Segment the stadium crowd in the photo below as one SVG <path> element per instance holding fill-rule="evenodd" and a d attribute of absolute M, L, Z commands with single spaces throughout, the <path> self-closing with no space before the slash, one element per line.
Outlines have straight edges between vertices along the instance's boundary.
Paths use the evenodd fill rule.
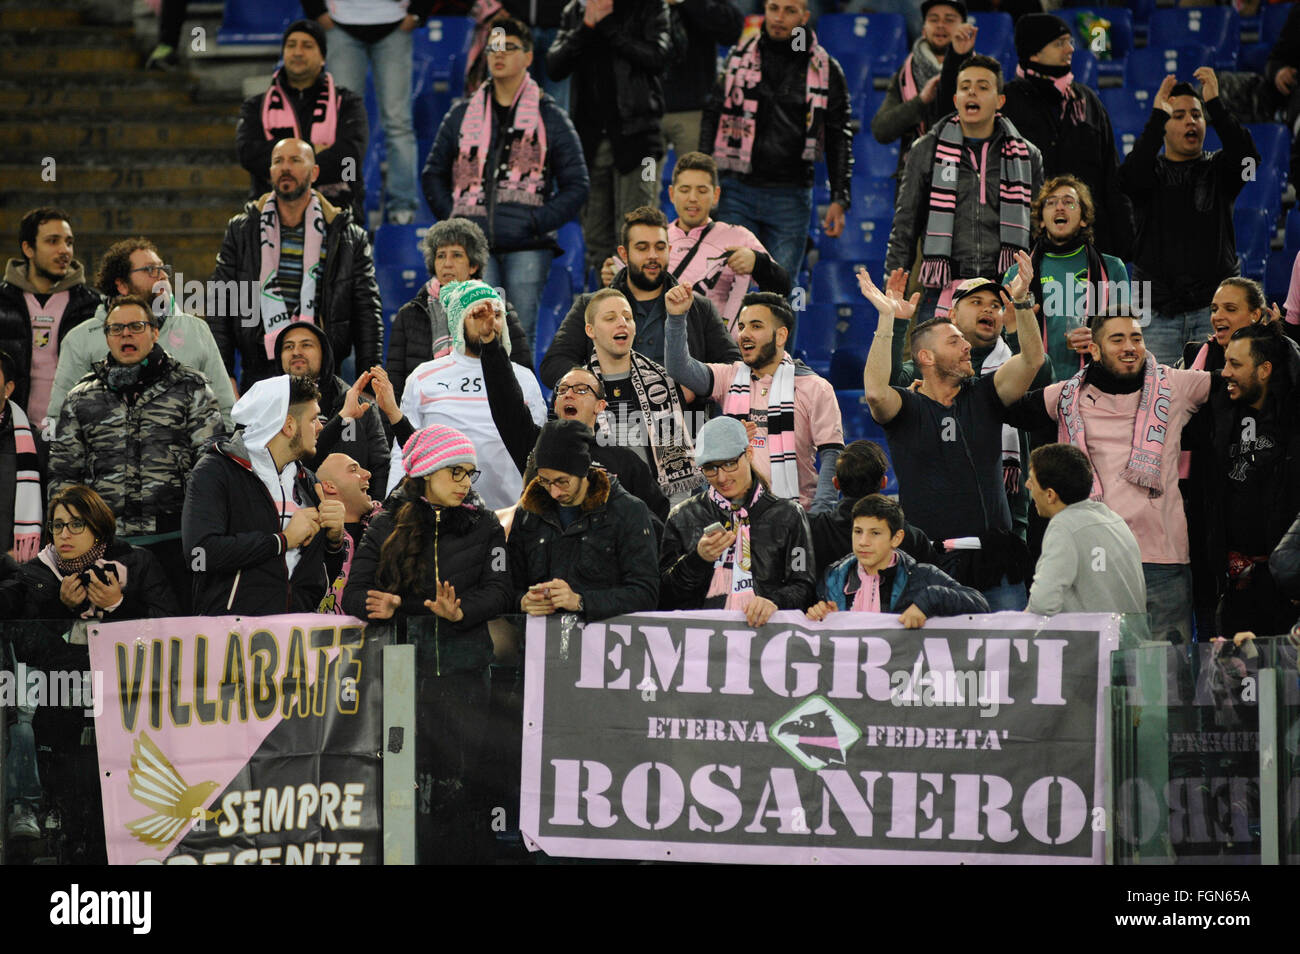
<path fill-rule="evenodd" d="M 497 12 L 479 22 L 476 71 L 422 158 L 409 134 L 410 95 L 383 65 L 427 12 L 418 1 L 313 2 L 283 36 L 283 66 L 240 111 L 237 148 L 255 192 L 220 237 L 204 315 L 189 314 L 161 250 L 145 237 L 125 237 L 105 252 L 93 277 L 75 257 L 75 221 L 52 205 L 26 213 L 0 291 L 0 617 L 85 620 L 335 612 L 372 620 L 436 617 L 441 670 L 419 684 L 422 717 L 483 703 L 482 678 L 503 644 L 498 618 L 572 613 L 587 621 L 649 610 L 730 609 L 759 627 L 777 611 L 889 613 L 912 629 L 937 616 L 1004 611 L 1144 613 L 1151 637 L 1177 642 L 1289 631 L 1300 612 L 1300 287 L 1280 310 L 1238 266 L 1233 207 L 1260 155 L 1209 66 L 1162 78 L 1133 149 L 1121 159 L 1105 105 L 1071 70 L 1076 35 L 1064 18 L 1032 8 L 1015 21 L 1016 76 L 984 51 L 964 0 L 923 0 L 919 33 L 873 117 L 858 117 L 879 142 L 901 142 L 894 210 L 882 271 L 858 270 L 858 293 L 876 316 L 860 333 L 862 394 L 877 440 L 853 439 L 835 388 L 798 344 L 810 226 L 823 244 L 850 239 L 856 133 L 850 78 L 812 28 L 807 0 L 769 0 L 749 30 L 734 0 L 571 0 L 549 25 Z M 419 188 L 438 219 L 421 241 L 428 279 L 408 303 L 382 303 L 364 207 L 365 106 L 358 91 L 372 69 L 392 159 L 384 187 L 387 223 L 411 223 Z M 580 216 L 590 283 L 549 338 L 537 320 L 561 225 Z M 663 161 L 668 141 L 676 147 L 666 216 L 644 160 Z M 1279 112 L 1290 110 L 1297 65 L 1269 65 Z M 5 810 L 11 833 L 34 825 L 21 785 Z M 1290 18 L 1277 56 L 1300 47 L 1300 20 Z M 716 45 L 733 45 L 719 72 Z"/>

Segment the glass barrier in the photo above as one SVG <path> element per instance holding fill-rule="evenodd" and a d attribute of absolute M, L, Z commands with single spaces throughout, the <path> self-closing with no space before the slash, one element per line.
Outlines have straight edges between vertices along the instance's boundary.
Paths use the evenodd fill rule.
<path fill-rule="evenodd" d="M 1300 686 L 1297 682 L 1296 647 L 1288 637 L 1251 640 L 1238 647 L 1226 641 L 1179 646 L 1130 638 L 1112 655 L 1110 725 L 1113 812 L 1112 857 L 1115 864 L 1263 864 L 1300 861 L 1300 778 L 1296 764 L 1300 741 Z"/>

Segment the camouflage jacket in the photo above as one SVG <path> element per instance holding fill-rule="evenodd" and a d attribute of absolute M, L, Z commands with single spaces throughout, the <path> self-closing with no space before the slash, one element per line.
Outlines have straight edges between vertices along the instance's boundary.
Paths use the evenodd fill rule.
<path fill-rule="evenodd" d="M 225 432 L 217 400 L 201 374 L 169 357 L 156 346 L 148 361 L 160 361 L 132 403 L 108 385 L 109 361 L 96 362 L 86 376 L 69 392 L 61 411 L 49 461 L 49 496 L 70 484 L 85 483 L 97 491 L 115 514 L 117 535 L 127 537 L 179 531 L 187 477 L 207 445 Z"/>

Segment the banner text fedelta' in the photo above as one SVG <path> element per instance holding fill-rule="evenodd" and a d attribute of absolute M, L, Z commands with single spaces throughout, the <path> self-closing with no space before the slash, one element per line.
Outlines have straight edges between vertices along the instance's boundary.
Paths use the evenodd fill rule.
<path fill-rule="evenodd" d="M 666 625 L 598 623 L 583 627 L 576 689 L 633 691 L 653 684 L 658 690 L 682 693 L 752 695 L 756 632 L 747 628 L 688 627 L 679 643 Z M 1015 704 L 1017 698 L 1039 706 L 1065 706 L 1061 679 L 1066 639 L 969 636 L 960 638 L 926 637 L 918 656 L 904 660 L 912 677 L 912 690 L 924 686 L 926 705 L 963 705 L 961 692 L 971 681 L 944 676 L 955 673 L 954 656 L 977 665 L 980 706 L 990 708 Z M 893 646 L 884 637 L 812 632 L 790 627 L 768 638 L 756 654 L 763 688 L 780 697 L 802 698 L 818 691 L 824 668 L 829 670 L 829 684 L 822 689 L 826 697 L 910 704 L 911 696 L 898 694 L 904 687 L 894 676 Z M 1012 653 L 1022 663 L 1034 663 L 1032 683 L 1012 686 Z M 721 640 L 726 651 L 711 653 L 711 647 Z"/>
<path fill-rule="evenodd" d="M 313 627 L 309 632 L 294 626 L 283 661 L 273 632 L 255 629 L 250 635 L 231 630 L 220 657 L 211 656 L 207 636 L 196 636 L 192 654 L 183 640 L 175 638 L 114 644 L 114 655 L 123 729 L 134 733 L 143 706 L 150 726 L 160 729 L 164 713 L 174 726 L 211 723 L 270 719 L 278 709 L 282 718 L 321 716 L 331 700 L 341 714 L 352 715 L 358 711 L 357 691 L 363 666 L 357 654 L 365 641 L 364 626 Z M 309 653 L 316 653 L 315 679 L 309 679 Z M 331 659 L 328 651 L 336 647 L 341 651 Z"/>

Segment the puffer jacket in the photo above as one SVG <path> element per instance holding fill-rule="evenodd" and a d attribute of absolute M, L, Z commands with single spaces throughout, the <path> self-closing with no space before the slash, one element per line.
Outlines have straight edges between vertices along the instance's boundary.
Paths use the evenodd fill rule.
<path fill-rule="evenodd" d="M 661 158 L 664 148 L 661 126 L 664 104 L 662 74 L 671 50 L 671 21 L 667 5 L 659 0 L 622 0 L 594 28 L 584 25 L 585 0 L 570 0 L 563 12 L 556 38 L 546 53 L 548 74 L 556 81 L 575 75 L 570 88 L 570 111 L 589 169 L 601 140 L 609 137 L 613 150 L 615 167 L 621 174 L 640 166 L 645 157 Z M 617 119 L 617 130 L 605 130 L 606 121 Z"/>
<path fill-rule="evenodd" d="M 575 298 L 570 310 L 561 323 L 541 364 L 539 378 L 546 387 L 553 388 L 560 378 L 576 365 L 586 365 L 593 351 L 591 339 L 585 334 L 585 310 L 593 294 L 583 294 Z M 707 363 L 729 363 L 740 360 L 739 348 L 727 332 L 727 328 L 713 303 L 697 291 L 687 317 L 688 352 L 698 360 Z M 616 275 L 610 287 L 620 291 L 630 300 L 633 296 L 628 284 L 628 273 L 625 268 Z M 671 275 L 667 275 L 664 291 L 678 283 Z M 663 355 L 647 354 L 651 360 L 663 366 Z"/>
<path fill-rule="evenodd" d="M 49 496 L 72 484 L 86 484 L 97 491 L 115 515 L 117 535 L 129 537 L 179 531 L 186 484 L 194 467 L 209 443 L 226 432 L 216 399 L 202 374 L 172 359 L 159 345 L 155 345 L 147 361 L 158 364 L 133 402 L 110 387 L 108 374 L 115 363 L 111 357 L 92 365 L 92 370 L 68 393 L 59 418 L 57 436 L 50 449 Z"/>
<path fill-rule="evenodd" d="M 989 613 L 989 605 L 979 590 L 961 585 L 936 566 L 919 562 L 903 551 L 896 550 L 897 564 L 880 571 L 882 596 L 889 594 L 881 603 L 880 613 L 901 613 L 914 604 L 929 618 Z M 841 611 L 850 610 L 860 581 L 856 570 L 858 563 L 856 556 L 851 553 L 830 566 L 818 587 L 818 599 L 834 602 Z"/>
<path fill-rule="evenodd" d="M 126 572 L 122 603 L 114 610 L 106 612 L 101 619 L 105 622 L 176 616 L 180 609 L 167 577 L 157 559 L 150 551 L 115 540 L 106 549 L 104 560 L 121 563 Z M 88 603 L 75 610 L 67 607 L 60 598 L 61 579 L 40 556 L 18 566 L 16 578 L 24 598 L 23 613 L 26 619 L 78 619 Z"/>
<path fill-rule="evenodd" d="M 335 356 L 340 362 L 355 351 L 357 369 L 367 369 L 381 363 L 383 321 L 370 241 L 364 229 L 354 223 L 349 210 L 337 208 L 322 196 L 321 203 L 327 229 L 322 248 L 324 272 L 321 278 L 316 321 L 329 336 Z M 278 359 L 266 358 L 261 321 L 248 320 L 229 306 L 216 309 L 232 313 L 207 316 L 228 373 L 233 377 L 236 348 L 242 357 L 241 394 L 259 380 L 281 374 Z M 213 282 L 258 282 L 261 267 L 260 214 L 271 194 L 247 203 L 243 211 L 231 218 L 218 255 Z M 236 298 L 247 302 L 250 292 L 242 289 Z"/>
<path fill-rule="evenodd" d="M 1134 224 L 1132 204 L 1118 184 L 1119 166 L 1110 118 L 1098 95 L 1090 88 L 1077 82 L 1072 83 L 1072 91 L 1082 97 L 1085 112 L 1082 122 L 1068 121 L 1062 117 L 1061 98 L 1054 86 L 1044 79 L 1026 76 L 1007 83 L 1004 93 L 1006 100 L 1001 111 L 1025 137 L 1041 151 L 1045 179 L 1069 173 L 1089 185 L 1096 207 L 1095 244 L 1101 252 L 1126 260 L 1130 257 Z"/>
<path fill-rule="evenodd" d="M 397 398 L 400 402 L 407 378 L 420 364 L 433 358 L 433 343 L 435 338 L 447 338 L 449 331 L 446 313 L 438 299 L 430 296 L 427 283 L 413 299 L 404 304 L 395 317 L 390 330 L 385 367 Z M 510 359 L 532 372 L 533 360 L 526 333 L 520 323 L 514 306 L 506 301 L 506 325 L 509 332 L 511 349 Z"/>
<path fill-rule="evenodd" d="M 546 136 L 545 177 L 541 191 L 544 203 L 536 207 L 513 202 L 497 203 L 498 176 L 491 171 L 509 169 L 513 137 L 502 137 L 494 106 L 488 107 L 492 131 L 484 167 L 486 215 L 468 217 L 483 230 L 493 253 L 545 248 L 559 252 L 555 229 L 577 216 L 591 188 L 579 138 L 568 116 L 549 94 L 541 93 L 539 110 Z M 454 178 L 461 170 L 457 161 L 461 129 L 470 98 L 455 104 L 442 121 L 420 179 L 427 202 L 437 218 L 443 221 L 453 215 Z M 492 97 L 490 81 L 487 96 Z"/>
<path fill-rule="evenodd" d="M 33 344 L 31 320 L 24 293 L 35 292 L 27 277 L 26 259 L 10 259 L 7 263 L 3 280 L 0 284 L 0 347 L 14 359 L 18 373 L 11 399 L 26 410 L 30 394 L 30 377 Z M 61 320 L 55 345 L 56 351 L 70 330 L 93 316 L 104 300 L 98 291 L 86 283 L 82 264 L 74 260 L 63 280 L 53 286 L 51 294 L 67 291 L 69 299 Z"/>
<path fill-rule="evenodd" d="M 807 519 L 798 502 L 781 499 L 766 491 L 749 509 L 753 587 L 754 594 L 772 601 L 780 609 L 805 609 L 814 601 L 813 545 Z M 705 528 L 717 521 L 729 526 L 732 518 L 712 501 L 707 490 L 681 502 L 670 513 L 660 552 L 661 609 L 715 609 L 725 606 L 725 595 L 706 597 L 715 566 L 699 556 L 696 548 Z"/>
<path fill-rule="evenodd" d="M 973 167 L 966 151 L 958 170 L 957 197 L 952 230 L 951 274 L 953 279 L 985 276 L 999 282 L 1002 276 L 998 269 L 1000 248 L 1000 153 L 1002 140 L 1007 131 L 997 122 L 987 148 L 987 167 L 983 172 Z M 918 243 L 925 235 L 929 216 L 932 169 L 938 137 L 934 128 L 917 140 L 908 156 L 898 194 L 885 265 L 886 273 L 896 268 L 910 269 L 917 255 Z M 1043 184 L 1043 165 L 1041 153 L 1033 143 L 1026 141 L 1031 163 L 1031 193 L 1036 195 Z M 1012 135 L 1019 135 L 1013 125 L 1003 118 Z"/>
<path fill-rule="evenodd" d="M 193 605 L 195 615 L 269 615 L 296 612 L 315 612 L 342 566 L 346 547 L 329 551 L 325 532 L 320 532 L 300 552 L 300 558 L 291 576 L 288 572 L 278 509 L 260 478 L 254 473 L 241 429 L 233 438 L 213 443 L 195 467 L 187 488 L 182 520 L 182 542 L 186 554 L 193 554 Z M 318 507 L 320 502 L 315 492 L 316 475 L 299 463 L 295 480 L 294 498 L 300 507 Z"/>
<path fill-rule="evenodd" d="M 506 537 L 496 515 L 473 490 L 459 507 L 437 508 L 409 492 L 405 483 L 397 489 L 371 521 L 354 558 L 343 595 L 344 612 L 366 620 L 366 590 L 383 588 L 376 582 L 381 549 L 394 530 L 401 506 L 414 501 L 420 515 L 423 538 L 420 563 L 427 571 L 415 588 L 396 592 L 403 601 L 397 613 L 408 617 L 433 617 L 431 645 L 424 657 L 433 661 L 435 675 L 482 670 L 494 657 L 487 621 L 511 611 L 511 576 L 505 560 Z M 465 617 L 454 623 L 435 616 L 424 604 L 425 599 L 436 600 L 439 581 L 451 583 Z"/>
<path fill-rule="evenodd" d="M 512 610 L 518 608 L 529 586 L 553 579 L 564 579 L 584 600 L 583 616 L 589 621 L 657 609 L 660 580 L 655 568 L 656 537 L 647 505 L 622 488 L 617 479 L 594 467 L 588 472 L 589 488 L 577 518 L 566 529 L 561 525 L 555 500 L 534 480 L 524 489 L 507 543 L 513 588 Z"/>
<path fill-rule="evenodd" d="M 808 112 L 806 81 L 810 51 L 793 52 L 787 42 L 774 43 L 763 30 L 758 39 L 762 78 L 754 93 L 757 103 L 751 171 L 747 173 L 723 173 L 724 179 L 732 176 L 749 185 L 768 187 L 814 186 L 815 162 L 803 158 Z M 828 101 L 822 130 L 814 132 L 821 143 L 829 177 L 831 200 L 848 209 L 851 203 L 851 182 L 853 166 L 851 110 L 846 79 L 840 63 L 828 53 Z M 713 155 L 724 94 L 726 74 L 748 44 L 733 49 L 723 71 L 704 106 L 700 130 L 700 150 Z"/>
<path fill-rule="evenodd" d="M 371 400 L 367 409 L 350 426 L 339 416 L 350 385 L 337 375 L 333 350 L 327 336 L 317 326 L 302 322 L 294 322 L 283 327 L 276 337 L 275 352 L 280 355 L 284 336 L 292 329 L 306 327 L 315 334 L 321 346 L 321 370 L 316 382 L 322 394 L 319 403 L 322 418 L 326 423 L 317 437 L 316 454 L 304 463 L 314 472 L 332 452 L 346 454 L 371 473 L 370 484 L 376 487 L 386 487 L 390 463 L 390 443 L 377 402 Z"/>

